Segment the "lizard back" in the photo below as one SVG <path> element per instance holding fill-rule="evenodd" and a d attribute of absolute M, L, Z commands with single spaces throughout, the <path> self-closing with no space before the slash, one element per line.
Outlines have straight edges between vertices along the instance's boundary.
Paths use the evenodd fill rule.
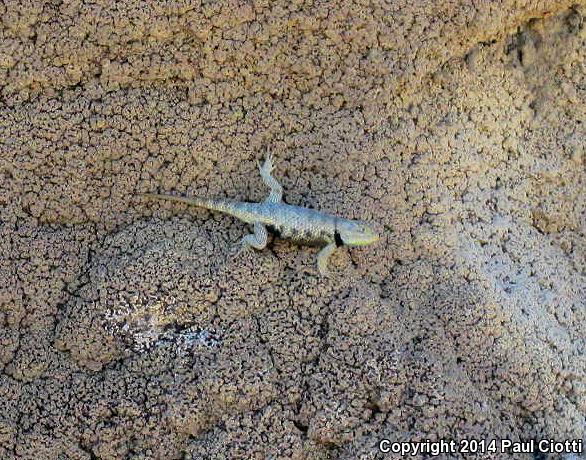
<path fill-rule="evenodd" d="M 266 203 L 258 203 L 259 212 L 257 220 L 265 224 L 269 231 L 279 237 L 289 239 L 296 242 L 306 244 L 314 244 L 329 243 L 334 241 L 336 233 L 336 222 L 338 218 L 332 215 L 311 209 L 284 203 Z"/>

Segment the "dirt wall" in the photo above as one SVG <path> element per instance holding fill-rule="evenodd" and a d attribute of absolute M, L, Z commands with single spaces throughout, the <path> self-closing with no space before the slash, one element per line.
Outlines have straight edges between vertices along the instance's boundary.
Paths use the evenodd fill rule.
<path fill-rule="evenodd" d="M 0 9 L 0 459 L 353 459 L 396 458 L 376 452 L 378 442 L 444 438 L 579 439 L 585 438 L 586 236 L 586 52 L 583 2 L 552 1 L 268 2 L 3 2 Z M 315 266 L 316 250 L 273 239 L 266 250 L 234 257 L 230 249 L 249 229 L 235 219 L 182 205 L 144 200 L 137 195 L 149 191 L 261 201 L 267 193 L 255 164 L 271 151 L 287 202 L 373 222 L 383 236 L 375 246 L 337 251 L 331 260 L 332 277 L 320 277 Z"/>

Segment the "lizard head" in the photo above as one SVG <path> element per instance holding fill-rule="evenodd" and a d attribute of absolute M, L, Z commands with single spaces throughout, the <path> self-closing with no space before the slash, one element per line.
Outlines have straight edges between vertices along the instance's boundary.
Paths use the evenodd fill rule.
<path fill-rule="evenodd" d="M 361 246 L 370 244 L 376 242 L 380 237 L 366 222 L 354 220 L 345 220 L 337 222 L 337 232 L 339 236 L 339 239 L 343 245 L 350 246 Z"/>

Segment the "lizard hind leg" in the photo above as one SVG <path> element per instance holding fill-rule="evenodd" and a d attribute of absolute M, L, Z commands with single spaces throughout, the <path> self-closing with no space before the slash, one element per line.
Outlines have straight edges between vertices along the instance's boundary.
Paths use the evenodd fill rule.
<path fill-rule="evenodd" d="M 264 164 L 261 166 L 259 163 L 259 169 L 261 177 L 263 181 L 270 189 L 269 196 L 265 200 L 265 202 L 272 203 L 278 203 L 282 201 L 283 189 L 280 183 L 273 177 L 271 173 L 273 168 L 272 156 L 269 154 L 266 158 Z"/>
<path fill-rule="evenodd" d="M 254 222 L 254 233 L 246 235 L 242 239 L 240 243 L 240 247 L 236 255 L 240 254 L 243 251 L 251 247 L 258 250 L 262 250 L 266 247 L 268 239 L 268 233 L 265 226 L 260 222 Z"/>

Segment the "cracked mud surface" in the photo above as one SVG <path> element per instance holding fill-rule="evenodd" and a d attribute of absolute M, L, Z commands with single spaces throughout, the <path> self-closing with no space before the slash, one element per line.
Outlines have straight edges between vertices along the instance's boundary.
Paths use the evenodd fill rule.
<path fill-rule="evenodd" d="M 586 158 L 586 9 L 581 2 L 486 2 L 262 2 L 170 3 L 4 2 L 0 7 L 0 459 L 375 459 L 379 439 L 412 440 L 431 438 L 584 438 L 586 409 Z M 331 261 L 332 279 L 318 277 L 314 250 L 275 240 L 263 251 L 232 258 L 229 248 L 249 230 L 232 218 L 174 204 L 141 200 L 136 193 L 158 191 L 259 200 L 267 193 L 256 170 L 256 161 L 272 151 L 287 202 L 375 222 L 384 233 L 378 245 L 336 252 Z"/>

